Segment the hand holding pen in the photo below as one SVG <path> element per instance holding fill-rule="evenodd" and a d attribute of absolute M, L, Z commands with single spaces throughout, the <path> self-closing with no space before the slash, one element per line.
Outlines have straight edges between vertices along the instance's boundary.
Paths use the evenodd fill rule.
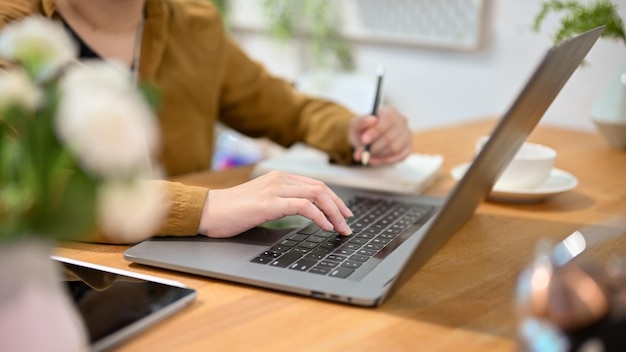
<path fill-rule="evenodd" d="M 407 119 L 392 107 L 380 105 L 382 93 L 382 83 L 384 72 L 383 67 L 378 67 L 377 72 L 376 91 L 371 115 L 360 116 L 353 119 L 350 129 L 349 136 L 349 140 L 355 151 L 353 157 L 357 161 L 364 165 L 369 165 L 373 166 L 391 164 L 403 160 L 413 151 L 412 140 L 412 134 L 409 128 Z"/>
<path fill-rule="evenodd" d="M 374 100 L 373 107 L 371 115 L 376 117 L 378 113 L 378 109 L 380 102 L 381 90 L 382 86 L 382 82 L 384 74 L 384 69 L 380 66 L 377 71 L 377 81 Z M 369 162 L 370 158 L 370 145 L 369 143 L 364 146 L 364 150 L 361 159 L 362 164 L 366 166 Z"/>

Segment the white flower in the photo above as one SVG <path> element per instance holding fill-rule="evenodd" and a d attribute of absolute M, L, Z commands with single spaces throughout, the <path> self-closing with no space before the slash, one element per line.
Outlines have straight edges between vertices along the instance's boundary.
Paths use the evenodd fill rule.
<path fill-rule="evenodd" d="M 133 84 L 131 72 L 124 66 L 114 61 L 92 60 L 81 61 L 79 65 L 75 65 L 68 67 L 64 74 L 60 83 L 62 94 L 70 94 L 75 91 L 81 91 L 87 89 L 91 90 L 96 89 L 114 90 L 120 92 L 135 91 L 137 87 Z"/>
<path fill-rule="evenodd" d="M 75 44 L 61 24 L 40 16 L 30 16 L 21 21 L 9 23 L 0 33 L 0 57 L 10 61 L 19 61 L 31 70 L 38 80 L 46 80 L 54 76 L 62 67 L 76 58 L 78 52 Z"/>
<path fill-rule="evenodd" d="M 161 183 L 144 180 L 136 180 L 132 182 L 116 182 L 104 184 L 99 188 L 97 203 L 97 219 L 100 229 L 109 237 L 123 243 L 134 242 L 144 239 L 155 234 L 162 221 L 167 213 L 167 195 L 166 190 Z"/>
<path fill-rule="evenodd" d="M 34 85 L 23 70 L 15 69 L 14 69 L 0 73 L 0 113 L 1 113 L 11 106 L 19 106 L 28 110 L 34 110 L 42 103 L 43 95 L 38 87 Z"/>
<path fill-rule="evenodd" d="M 107 80 L 95 79 L 92 84 L 87 84 L 89 76 L 98 76 L 92 66 L 74 70 L 70 77 L 72 81 L 85 83 L 66 87 L 62 93 L 55 122 L 57 132 L 60 138 L 77 156 L 86 170 L 105 177 L 122 177 L 148 171 L 152 167 L 151 162 L 157 150 L 159 139 L 157 121 L 149 105 L 139 91 L 125 87 L 113 78 Z M 123 73 L 113 70 L 105 70 L 111 77 L 116 72 Z M 81 73 L 86 76 L 81 78 Z"/>

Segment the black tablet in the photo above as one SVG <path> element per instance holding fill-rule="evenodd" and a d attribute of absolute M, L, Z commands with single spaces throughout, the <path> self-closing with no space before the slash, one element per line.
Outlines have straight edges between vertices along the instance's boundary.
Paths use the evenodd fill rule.
<path fill-rule="evenodd" d="M 121 343 L 132 336 L 169 316 L 192 302 L 196 296 L 196 291 L 185 287 L 177 282 L 106 267 L 61 257 L 53 256 L 52 259 L 60 263 L 63 270 L 63 280 L 68 292 L 83 320 L 90 342 L 92 350 L 97 351 L 107 350 Z"/>

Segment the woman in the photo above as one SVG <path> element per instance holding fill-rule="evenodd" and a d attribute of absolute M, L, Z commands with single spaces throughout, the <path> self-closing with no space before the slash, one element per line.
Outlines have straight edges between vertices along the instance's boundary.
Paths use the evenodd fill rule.
<path fill-rule="evenodd" d="M 327 152 L 336 162 L 345 163 L 360 160 L 364 145 L 371 144 L 369 164 L 376 165 L 398 162 L 412 151 L 411 138 L 406 119 L 391 108 L 381 107 L 377 119 L 372 116 L 356 117 L 348 110 L 331 102 L 311 98 L 295 92 L 287 82 L 273 77 L 262 67 L 253 61 L 227 36 L 217 10 L 208 1 L 174 0 L 0 0 L 0 26 L 33 14 L 43 15 L 63 22 L 79 44 L 81 57 L 115 60 L 128 66 L 140 81 L 154 83 L 161 91 L 160 121 L 162 144 L 161 162 L 168 176 L 208 169 L 212 163 L 214 127 L 218 121 L 250 137 L 266 137 L 284 146 L 302 141 Z M 275 172 L 228 189 L 211 190 L 165 181 L 172 202 L 168 216 L 156 235 L 203 235 L 220 238 L 233 236 L 261 223 L 288 215 L 299 214 L 311 219 L 325 230 L 334 230 L 345 235 L 352 233 L 344 219 L 352 215 L 344 203 L 323 183 L 309 178 Z M 133 243 L 146 238 L 129 238 L 107 233 L 93 235 L 87 240 L 117 243 Z"/>

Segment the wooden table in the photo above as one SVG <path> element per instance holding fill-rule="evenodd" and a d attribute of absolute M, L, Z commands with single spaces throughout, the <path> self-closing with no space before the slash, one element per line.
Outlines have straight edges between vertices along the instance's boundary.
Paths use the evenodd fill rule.
<path fill-rule="evenodd" d="M 486 202 L 479 207 L 475 216 L 409 281 L 379 308 L 361 308 L 323 301 L 132 264 L 123 259 L 122 253 L 129 246 L 61 242 L 56 254 L 80 260 L 176 280 L 198 291 L 198 298 L 191 306 L 121 346 L 118 351 L 258 351 L 463 351 L 514 351 L 517 318 L 514 302 L 516 281 L 520 272 L 531 261 L 536 243 L 542 238 L 561 239 L 585 224 L 594 224 L 626 213 L 626 151 L 612 150 L 599 134 L 539 126 L 528 140 L 549 145 L 558 151 L 556 167 L 574 174 L 579 182 L 577 188 L 537 204 L 509 204 Z M 485 120 L 415 134 L 416 150 L 423 153 L 441 154 L 445 157 L 443 177 L 425 193 L 444 196 L 455 184 L 448 172 L 455 166 L 470 160 L 477 137 L 490 133 L 494 120 Z M 190 184 L 214 187 L 226 187 L 245 181 L 251 170 L 249 166 L 222 172 L 193 174 L 179 179 Z M 624 255 L 626 244 L 621 240 L 604 250 Z"/>

